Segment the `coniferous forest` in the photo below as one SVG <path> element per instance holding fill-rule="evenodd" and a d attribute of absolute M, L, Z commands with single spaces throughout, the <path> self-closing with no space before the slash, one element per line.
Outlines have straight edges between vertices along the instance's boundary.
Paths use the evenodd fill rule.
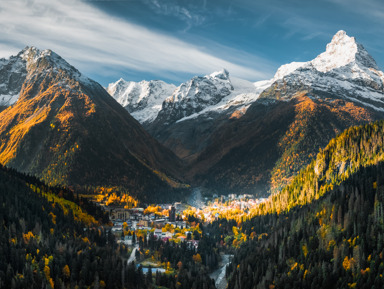
<path fill-rule="evenodd" d="M 255 236 L 242 246 L 235 254 L 234 261 L 226 271 L 229 278 L 229 288 L 353 288 L 383 288 L 384 258 L 384 217 L 383 213 L 384 197 L 384 163 L 358 170 L 349 180 L 339 186 L 320 199 L 310 204 L 292 209 L 288 213 L 278 214 L 274 213 L 254 218 L 243 224 L 242 229 L 246 233 L 256 232 Z"/>
<path fill-rule="evenodd" d="M 151 274 L 144 275 L 140 267 L 136 267 L 134 263 L 127 265 L 128 252 L 124 245 L 118 245 L 113 234 L 104 226 L 105 216 L 96 206 L 83 200 L 76 199 L 70 191 L 60 188 L 54 188 L 46 186 L 35 178 L 23 175 L 11 169 L 0 167 L 0 223 L 0 288 L 90 288 L 150 288 L 160 286 L 174 288 L 178 284 L 177 288 L 214 288 L 212 280 L 207 277 L 207 268 L 214 267 L 218 258 L 212 250 L 213 246 L 208 239 L 204 240 L 198 250 L 181 245 L 151 240 L 147 242 L 141 241 L 141 250 L 155 249 L 159 252 L 159 260 L 169 262 L 170 270 L 177 270 L 178 274 L 164 274 L 158 273 L 152 278 Z M 70 197 L 73 201 L 63 198 L 63 196 Z M 85 210 L 93 213 L 97 220 Z M 198 254 L 199 260 L 194 261 Z"/>

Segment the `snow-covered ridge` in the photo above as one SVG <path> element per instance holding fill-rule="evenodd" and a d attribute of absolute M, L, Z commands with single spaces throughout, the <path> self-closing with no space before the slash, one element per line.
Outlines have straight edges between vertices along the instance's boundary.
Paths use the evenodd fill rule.
<path fill-rule="evenodd" d="M 158 117 L 162 122 L 167 123 L 179 122 L 212 112 L 216 112 L 221 113 L 226 111 L 231 108 L 240 109 L 245 112 L 250 103 L 254 102 L 263 90 L 271 84 L 270 81 L 266 81 L 254 83 L 244 80 L 230 77 L 229 72 L 224 69 L 202 77 L 195 77 L 179 86 L 175 91 L 172 96 L 168 97 L 164 102 Z"/>
<path fill-rule="evenodd" d="M 165 102 L 172 103 L 180 103 L 180 105 L 184 105 L 182 103 L 194 101 L 205 103 L 215 104 L 224 96 L 228 95 L 233 89 L 232 83 L 229 78 L 229 74 L 227 70 L 224 69 L 222 70 L 203 77 L 194 77 L 190 80 L 182 84 L 176 89 L 172 95 L 165 100 Z"/>
<path fill-rule="evenodd" d="M 307 64 L 307 62 L 291 62 L 291 63 L 280 66 L 274 76 L 272 80 L 276 80 L 281 79 L 295 71 L 297 69 Z"/>
<path fill-rule="evenodd" d="M 196 118 L 202 115 L 207 114 L 211 112 L 215 112 L 219 113 L 226 112 L 229 108 L 234 108 L 237 110 L 243 110 L 244 114 L 248 108 L 251 104 L 257 100 L 260 95 L 266 88 L 270 87 L 273 82 L 272 80 L 260 81 L 253 83 L 242 79 L 236 78 L 231 78 L 231 82 L 234 88 L 232 92 L 215 105 L 205 107 L 204 109 L 200 111 L 184 117 L 175 122 L 181 122 L 187 120 Z"/>
<path fill-rule="evenodd" d="M 130 112 L 132 116 L 142 123 L 152 121 L 157 117 L 158 113 L 161 109 L 163 101 L 173 93 L 176 88 L 175 85 L 166 83 L 163 81 L 157 80 L 136 82 L 130 81 L 126 81 L 121 79 L 116 82 L 109 84 L 107 91 L 112 97 Z"/>
<path fill-rule="evenodd" d="M 246 107 L 257 99 L 263 89 L 270 85 L 270 81 L 253 83 L 248 81 L 236 78 L 230 78 L 228 70 L 223 69 L 201 77 L 197 76 L 182 84 L 177 87 L 159 80 L 151 81 L 132 82 L 121 79 L 114 83 L 109 84 L 107 91 L 141 123 L 149 123 L 155 120 L 161 110 L 161 117 L 171 122 L 180 121 L 198 116 L 205 113 L 213 111 L 224 111 L 232 107 Z"/>
<path fill-rule="evenodd" d="M 53 71 L 53 72 L 64 71 L 69 74 L 71 78 L 80 82 L 84 83 L 89 84 L 93 81 L 79 72 L 76 68 L 71 65 L 64 59 L 53 51 L 49 49 L 44 50 L 40 50 L 35 47 L 26 47 L 19 53 L 17 57 L 19 57 L 26 62 L 26 67 L 28 71 L 34 70 L 38 65 L 44 61 L 43 67 L 46 72 Z"/>
<path fill-rule="evenodd" d="M 35 47 L 26 47 L 15 56 L 11 56 L 9 59 L 0 59 L 0 105 L 9 106 L 13 104 L 18 100 L 23 83 L 31 77 L 32 77 L 36 69 L 41 73 L 47 73 L 51 72 L 58 73 L 59 71 L 63 71 L 68 74 L 70 79 L 78 81 L 85 84 L 95 83 L 94 82 L 79 72 L 76 68 L 72 66 L 57 54 L 49 49 L 41 51 Z M 66 87 L 67 83 L 63 80 L 57 84 Z"/>

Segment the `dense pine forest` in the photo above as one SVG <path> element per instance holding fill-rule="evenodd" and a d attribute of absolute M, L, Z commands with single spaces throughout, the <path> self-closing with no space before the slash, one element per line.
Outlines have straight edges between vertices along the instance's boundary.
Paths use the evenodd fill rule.
<path fill-rule="evenodd" d="M 260 216 L 246 222 L 242 226 L 242 230 L 249 235 L 255 232 L 248 242 L 244 243 L 236 253 L 234 260 L 226 272 L 229 279 L 229 288 L 343 288 L 382 288 L 384 284 L 384 240 L 384 163 L 374 166 L 366 167 L 353 174 L 349 179 L 320 199 L 302 207 L 295 207 L 287 213 Z"/>
<path fill-rule="evenodd" d="M 365 167 L 376 164 L 384 160 L 384 121 L 382 120 L 370 124 L 349 128 L 335 138 L 331 140 L 327 146 L 317 154 L 317 157 L 304 169 L 297 175 L 289 185 L 283 188 L 281 192 L 274 195 L 266 202 L 254 208 L 252 215 L 263 215 L 267 213 L 278 213 L 288 211 L 293 207 L 308 204 L 324 195 L 340 184 L 345 181 L 354 173 Z"/>
<path fill-rule="evenodd" d="M 384 165 L 383 158 L 384 122 L 380 121 L 368 125 L 350 128 L 331 141 L 325 149 L 320 151 L 316 159 L 295 178 L 293 182 L 279 193 L 273 196 L 265 203 L 256 208 L 252 214 L 257 216 L 239 223 L 229 223 L 225 220 L 220 220 L 221 235 L 230 234 L 230 225 L 238 226 L 239 232 L 233 236 L 243 235 L 245 241 L 240 244 L 233 262 L 227 270 L 230 288 L 382 288 L 384 284 L 383 274 L 384 268 L 383 258 L 384 250 L 383 236 L 384 230 Z"/>
<path fill-rule="evenodd" d="M 126 264 L 130 253 L 125 246 L 117 244 L 114 236 L 105 223 L 106 217 L 95 205 L 75 196 L 71 191 L 62 188 L 48 187 L 33 177 L 26 176 L 10 169 L 0 167 L 0 277 L 0 288 L 150 288 L 160 286 L 171 288 L 214 288 L 214 283 L 207 275 L 208 269 L 217 265 L 217 256 L 209 240 L 203 239 L 198 250 L 177 244 L 142 240 L 139 256 L 147 250 L 155 250 L 158 254 L 158 259 L 169 264 L 169 270 L 179 274 L 146 274 L 133 263 Z"/>

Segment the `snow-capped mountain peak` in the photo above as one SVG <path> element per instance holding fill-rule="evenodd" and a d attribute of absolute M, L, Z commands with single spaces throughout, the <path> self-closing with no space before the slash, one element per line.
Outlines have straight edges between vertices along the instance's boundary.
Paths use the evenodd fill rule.
<path fill-rule="evenodd" d="M 107 91 L 118 102 L 124 107 L 141 123 L 153 121 L 156 117 L 162 106 L 162 102 L 173 93 L 176 88 L 174 84 L 169 84 L 159 80 L 146 81 L 144 80 L 140 82 L 126 81 L 124 79 L 120 78 L 117 82 L 109 84 Z"/>
<path fill-rule="evenodd" d="M 233 88 L 229 75 L 228 71 L 224 68 L 223 70 L 212 73 L 203 77 L 197 76 L 186 82 L 181 84 L 174 92 L 174 93 L 164 101 L 168 103 L 185 102 L 191 102 L 194 98 L 199 102 L 215 104 L 225 96 L 229 94 Z"/>
<path fill-rule="evenodd" d="M 64 71 L 70 74 L 71 78 L 81 82 L 89 83 L 90 79 L 81 74 L 79 71 L 60 56 L 51 50 L 49 49 L 44 50 L 40 50 L 34 46 L 30 47 L 26 46 L 17 56 L 26 62 L 26 67 L 29 72 L 35 69 L 41 70 L 45 70 L 47 72 L 52 71 L 57 72 L 60 70 Z"/>
<path fill-rule="evenodd" d="M 216 78 L 224 80 L 229 80 L 229 73 L 226 69 L 222 69 L 222 70 L 214 72 L 209 75 L 212 78 Z"/>
<path fill-rule="evenodd" d="M 342 67 L 354 62 L 358 63 L 359 66 L 365 66 L 363 67 L 378 69 L 375 61 L 369 54 L 362 45 L 356 42 L 355 38 L 347 35 L 345 31 L 341 30 L 335 34 L 331 41 L 326 47 L 326 51 L 321 54 L 312 61 L 311 62 L 314 67 L 319 71 L 324 72 L 328 72 L 333 69 Z"/>
<path fill-rule="evenodd" d="M 90 84 L 94 85 L 96 83 L 87 77 L 81 74 L 78 70 L 57 54 L 51 50 L 40 50 L 35 47 L 29 47 L 27 46 L 15 56 L 12 56 L 7 59 L 0 59 L 0 105 L 9 106 L 14 104 L 18 100 L 23 83 L 33 78 L 34 75 L 47 75 L 52 73 L 52 76 L 60 73 L 58 85 L 67 87 L 70 81 L 73 85 L 75 82 L 88 85 Z"/>
<path fill-rule="evenodd" d="M 352 100 L 378 110 L 384 110 L 384 74 L 379 70 L 375 61 L 369 54 L 362 45 L 356 42 L 355 38 L 347 35 L 345 31 L 340 31 L 335 34 L 330 43 L 326 46 L 326 50 L 311 61 L 300 63 L 293 63 L 281 66 L 273 79 L 274 84 L 273 89 L 264 93 L 262 97 L 267 97 L 275 88 L 278 92 L 278 99 L 289 100 L 298 89 L 310 91 L 314 93 Z"/>

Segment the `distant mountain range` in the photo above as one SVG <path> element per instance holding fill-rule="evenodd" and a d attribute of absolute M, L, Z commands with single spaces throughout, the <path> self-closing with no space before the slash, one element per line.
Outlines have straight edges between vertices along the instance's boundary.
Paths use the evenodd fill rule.
<path fill-rule="evenodd" d="M 280 67 L 272 79 L 255 83 L 232 77 L 226 69 L 201 77 L 197 76 L 177 87 L 159 80 L 137 82 L 117 81 L 106 88 L 110 95 L 96 82 L 87 78 L 52 51 L 26 48 L 16 56 L 0 60 L 0 162 L 24 172 L 36 175 L 50 184 L 63 184 L 71 186 L 122 187 L 137 195 L 147 196 L 167 192 L 172 196 L 173 190 L 186 187 L 185 183 L 221 193 L 239 192 L 260 195 L 281 189 L 334 137 L 350 126 L 371 122 L 384 117 L 384 75 L 364 47 L 343 31 L 339 31 L 327 46 L 326 51 L 311 61 L 299 63 L 295 62 Z"/>
<path fill-rule="evenodd" d="M 133 115 L 141 122 L 146 130 L 188 164 L 188 179 L 194 184 L 224 193 L 231 192 L 243 192 L 263 194 L 269 189 L 276 190 L 288 183 L 296 173 L 308 163 L 312 157 L 334 137 L 348 127 L 383 118 L 384 104 L 384 74 L 363 46 L 343 31 L 339 31 L 327 46 L 325 51 L 313 60 L 306 62 L 295 62 L 281 66 L 272 79 L 255 83 L 230 77 L 229 72 L 225 70 L 202 77 L 195 77 L 179 86 L 167 98 L 164 94 L 161 108 L 158 94 L 145 95 L 147 99 L 157 99 L 157 112 L 150 107 L 140 107 L 140 110 L 132 110 Z M 117 84 L 110 84 L 108 92 L 122 104 L 133 101 L 135 97 L 127 90 L 120 93 L 110 88 Z M 150 118 L 143 118 L 150 110 L 152 114 Z"/>

